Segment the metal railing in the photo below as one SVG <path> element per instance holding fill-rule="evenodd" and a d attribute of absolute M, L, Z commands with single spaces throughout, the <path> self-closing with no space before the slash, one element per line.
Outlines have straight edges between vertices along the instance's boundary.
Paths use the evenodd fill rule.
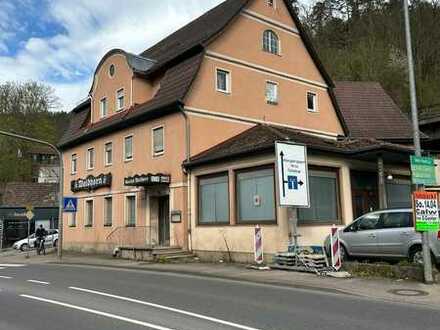
<path fill-rule="evenodd" d="M 155 242 L 152 239 L 153 230 L 151 226 L 138 226 L 134 227 L 126 226 L 121 226 L 116 228 L 106 237 L 106 241 L 114 246 L 114 248 L 118 247 L 135 248 L 152 248 Z"/>

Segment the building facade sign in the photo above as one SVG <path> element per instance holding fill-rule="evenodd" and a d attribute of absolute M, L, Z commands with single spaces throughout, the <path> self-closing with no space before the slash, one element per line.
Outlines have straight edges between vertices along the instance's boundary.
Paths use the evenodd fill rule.
<path fill-rule="evenodd" d="M 432 186 L 437 184 L 436 180 L 435 163 L 433 158 L 429 157 L 423 157 L 411 156 L 411 164 L 412 180 L 413 184 L 416 184 Z"/>
<path fill-rule="evenodd" d="M 88 191 L 92 191 L 100 188 L 107 187 L 111 187 L 112 181 L 112 174 L 108 173 L 110 174 L 102 174 L 96 177 L 94 176 L 90 176 L 86 177 L 88 178 L 71 181 L 71 188 L 72 192 Z"/>
<path fill-rule="evenodd" d="M 170 175 L 158 174 L 148 174 L 144 175 L 136 175 L 132 177 L 128 177 L 124 179 L 124 185 L 127 186 L 149 186 L 161 184 L 170 184 L 171 182 L 171 177 Z"/>

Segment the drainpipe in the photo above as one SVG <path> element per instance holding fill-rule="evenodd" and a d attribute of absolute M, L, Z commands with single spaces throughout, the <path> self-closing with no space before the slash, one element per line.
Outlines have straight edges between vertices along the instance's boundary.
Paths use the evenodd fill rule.
<path fill-rule="evenodd" d="M 192 211 L 191 204 L 191 170 L 183 168 L 183 170 L 187 177 L 187 211 L 188 231 L 187 229 L 188 239 L 187 245 L 189 251 L 192 251 L 192 222 L 191 209 Z M 184 110 L 183 106 L 179 104 L 179 108 L 184 118 L 185 122 L 185 154 L 186 162 L 189 162 L 191 155 L 191 138 L 190 134 L 191 132 L 190 121 L 188 116 Z"/>
<path fill-rule="evenodd" d="M 378 172 L 378 185 L 379 201 L 379 205 L 380 209 L 386 209 L 387 207 L 386 184 L 385 186 L 385 175 L 384 164 L 383 159 L 381 155 L 379 155 L 377 160 Z"/>

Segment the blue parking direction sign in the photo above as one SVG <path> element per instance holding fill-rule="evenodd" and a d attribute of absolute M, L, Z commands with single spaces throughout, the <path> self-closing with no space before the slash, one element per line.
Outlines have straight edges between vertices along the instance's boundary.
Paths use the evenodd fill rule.
<path fill-rule="evenodd" d="M 77 211 L 78 199 L 73 197 L 65 197 L 63 200 L 63 211 L 67 213 L 76 213 Z"/>

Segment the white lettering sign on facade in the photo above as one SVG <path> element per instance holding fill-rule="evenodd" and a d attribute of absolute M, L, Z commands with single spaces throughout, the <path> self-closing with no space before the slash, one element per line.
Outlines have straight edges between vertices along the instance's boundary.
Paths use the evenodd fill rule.
<path fill-rule="evenodd" d="M 280 206 L 306 208 L 310 207 L 308 176 L 307 154 L 307 150 L 305 146 L 282 142 L 276 142 L 277 175 L 279 198 L 279 202 Z"/>

